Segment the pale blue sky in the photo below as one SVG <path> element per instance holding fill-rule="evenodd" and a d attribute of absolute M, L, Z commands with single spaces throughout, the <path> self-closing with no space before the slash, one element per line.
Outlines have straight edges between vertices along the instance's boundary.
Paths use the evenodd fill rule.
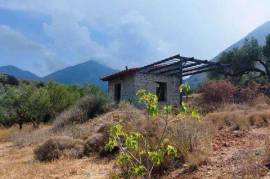
<path fill-rule="evenodd" d="M 270 20 L 270 0 L 170 0 L 166 1 L 162 0 L 101 0 L 97 1 L 87 0 L 0 0 L 0 65 L 14 65 L 42 76 L 56 70 L 88 60 L 93 59 L 112 67 L 120 69 L 126 66 L 140 66 L 165 57 L 179 53 L 185 56 L 192 56 L 203 59 L 210 59 L 260 25 Z"/>

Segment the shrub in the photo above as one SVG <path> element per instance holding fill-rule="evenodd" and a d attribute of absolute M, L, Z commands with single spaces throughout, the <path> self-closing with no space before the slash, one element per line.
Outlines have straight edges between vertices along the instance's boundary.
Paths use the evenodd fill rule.
<path fill-rule="evenodd" d="M 15 85 L 15 86 L 19 85 L 19 80 L 16 78 L 10 75 L 0 73 L 0 83 L 2 83 L 4 85 Z"/>
<path fill-rule="evenodd" d="M 102 155 L 104 155 L 108 152 L 103 149 L 108 141 L 109 135 L 105 133 L 96 133 L 91 136 L 85 141 L 85 147 L 84 151 L 86 155 L 87 155 L 94 152 L 98 153 Z M 115 153 L 115 151 L 117 151 L 116 147 L 115 149 L 110 152 L 111 153 Z"/>
<path fill-rule="evenodd" d="M 205 108 L 209 108 L 209 110 L 211 110 L 215 109 L 221 104 L 232 102 L 234 102 L 234 97 L 237 89 L 231 82 L 221 80 L 223 81 L 210 81 L 205 83 L 200 90 L 202 94 L 202 102 L 201 100 L 202 106 L 203 104 Z"/>
<path fill-rule="evenodd" d="M 240 87 L 237 91 L 235 95 L 235 102 L 240 103 L 249 103 L 251 102 L 262 93 L 260 90 L 260 86 L 259 84 L 254 82 L 250 82 L 246 87 Z"/>
<path fill-rule="evenodd" d="M 61 157 L 76 158 L 80 158 L 83 156 L 84 152 L 84 145 L 83 141 L 76 139 L 75 139 L 68 137 L 57 137 L 49 139 L 35 149 L 34 152 L 35 158 L 40 161 L 50 161 L 61 158 Z"/>
<path fill-rule="evenodd" d="M 205 117 L 206 120 L 210 121 L 219 129 L 221 129 L 227 127 L 231 129 L 232 130 L 246 130 L 250 128 L 251 126 L 258 127 L 268 126 L 270 119 L 270 106 L 266 104 L 259 104 L 252 106 L 236 104 L 232 105 L 227 105 L 222 108 L 219 109 L 219 111 L 208 113 Z"/>
<path fill-rule="evenodd" d="M 106 111 L 106 104 L 107 102 L 105 98 L 97 96 L 86 96 L 82 98 L 73 106 L 72 106 L 67 110 L 61 113 L 56 119 L 54 123 L 54 129 L 57 129 L 62 128 L 66 125 L 74 123 L 81 123 L 85 122 L 99 114 L 100 114 Z"/>
<path fill-rule="evenodd" d="M 174 141 L 174 143 L 179 153 L 179 154 L 189 166 L 190 167 L 195 167 L 199 165 L 205 161 L 208 157 L 212 151 L 211 140 L 212 133 L 211 132 L 211 125 L 205 122 L 186 118 L 186 119 L 178 121 L 172 125 L 172 141 Z"/>
<path fill-rule="evenodd" d="M 145 104 L 147 111 L 146 129 L 142 132 L 134 131 L 126 131 L 122 125 L 118 124 L 112 126 L 109 131 L 109 141 L 105 147 L 106 150 L 111 151 L 117 147 L 119 148 L 120 152 L 117 158 L 117 163 L 121 170 L 121 173 L 124 178 L 128 178 L 142 176 L 149 178 L 155 173 L 162 171 L 170 165 L 163 165 L 168 161 L 173 161 L 173 160 L 177 154 L 177 150 L 170 142 L 166 137 L 168 130 L 168 117 L 172 110 L 171 106 L 164 106 L 164 112 L 168 115 L 164 120 L 165 123 L 162 127 L 161 133 L 157 136 L 153 135 L 153 128 L 159 128 L 158 123 L 153 121 L 152 117 L 157 116 L 158 112 L 158 101 L 157 96 L 147 91 L 143 90 L 139 90 L 137 94 L 139 101 Z"/>

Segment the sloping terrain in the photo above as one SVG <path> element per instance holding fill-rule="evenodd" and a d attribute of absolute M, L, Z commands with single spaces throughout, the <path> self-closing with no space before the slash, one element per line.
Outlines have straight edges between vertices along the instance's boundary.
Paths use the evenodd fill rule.
<path fill-rule="evenodd" d="M 24 80 L 30 80 L 53 81 L 65 84 L 93 84 L 99 87 L 105 91 L 107 86 L 106 83 L 100 80 L 101 77 L 112 74 L 113 73 L 117 71 L 113 69 L 104 65 L 98 63 L 94 61 L 91 60 L 74 66 L 71 66 L 55 72 L 44 77 L 40 77 L 28 71 L 25 71 L 13 66 L 6 66 L 0 67 L 0 73 L 4 73 L 16 77 L 17 79 Z"/>
<path fill-rule="evenodd" d="M 106 75 L 112 74 L 113 73 L 117 71 L 106 66 L 90 60 L 90 61 L 66 68 L 53 73 L 45 77 L 42 79 L 47 81 L 50 80 L 66 84 L 86 84 L 84 83 L 94 84 L 104 89 L 106 88 L 106 83 L 100 80 L 100 78 Z"/>
<path fill-rule="evenodd" d="M 25 71 L 18 68 L 14 66 L 4 66 L 0 67 L 0 72 L 3 73 L 14 76 L 15 77 L 22 80 L 40 80 L 42 79 L 38 76 L 28 71 Z"/>
<path fill-rule="evenodd" d="M 55 133 L 50 130 L 55 126 L 49 125 L 41 126 L 40 129 L 34 129 L 29 125 L 24 127 L 22 131 L 18 131 L 16 126 L 6 129 L 0 129 L 0 174 L 1 178 L 73 178 L 109 178 L 113 172 L 118 171 L 114 164 L 115 160 L 111 157 L 101 157 L 94 153 L 92 155 L 77 159 L 71 158 L 63 158 L 49 162 L 41 162 L 34 158 L 34 149 L 44 141 L 50 138 L 58 136 L 67 136 L 82 139 L 86 139 L 94 133 L 101 126 L 106 123 L 121 122 L 127 122 L 133 124 L 134 120 L 142 119 L 146 116 L 141 111 L 128 106 L 113 110 L 93 119 L 86 123 L 72 126 L 68 125 Z M 270 135 L 269 116 L 270 112 L 267 104 L 254 107 L 239 108 L 231 109 L 229 113 L 225 111 L 219 111 L 208 114 L 211 116 L 216 116 L 215 119 L 220 120 L 218 124 L 210 123 L 208 125 L 209 131 L 214 126 L 220 126 L 213 131 L 211 136 L 212 149 L 208 147 L 210 155 L 206 161 L 191 168 L 185 164 L 162 178 L 254 178 L 261 178 L 270 176 L 268 165 L 270 161 L 270 146 L 269 139 Z M 207 115 L 204 120 L 204 123 L 213 120 Z M 242 120 L 251 122 L 252 126 L 247 126 Z M 228 121 L 234 121 L 238 126 L 234 126 Z M 138 124 L 143 125 L 141 120 Z"/>

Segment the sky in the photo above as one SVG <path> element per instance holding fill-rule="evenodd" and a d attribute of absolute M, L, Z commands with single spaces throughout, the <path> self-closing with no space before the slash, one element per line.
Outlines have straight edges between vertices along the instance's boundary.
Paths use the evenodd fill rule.
<path fill-rule="evenodd" d="M 23 69 L 28 70 L 42 76 L 63 68 L 90 60 L 95 60 L 116 69 L 122 69 L 126 66 L 132 67 L 141 66 L 177 54 L 209 60 L 262 24 L 270 20 L 270 0 L 264 0 L 158 0 L 101 0 L 97 1 L 91 0 L 0 0 L 0 66 L 7 65 L 13 65 Z"/>

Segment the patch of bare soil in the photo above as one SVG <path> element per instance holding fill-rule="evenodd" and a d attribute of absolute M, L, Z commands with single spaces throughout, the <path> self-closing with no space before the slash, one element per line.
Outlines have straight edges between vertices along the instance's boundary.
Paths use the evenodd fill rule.
<path fill-rule="evenodd" d="M 81 159 L 71 160 L 66 159 L 62 160 L 55 161 L 47 163 L 43 163 L 35 160 L 33 156 L 33 147 L 31 146 L 20 148 L 16 147 L 11 143 L 6 142 L 2 142 L 0 145 L 0 178 L 7 179 L 18 179 L 22 178 L 33 179 L 69 179 L 73 178 L 78 179 L 84 179 L 95 178 L 99 179 L 108 178 L 109 174 L 113 169 L 113 162 L 106 159 L 101 159 L 94 156 Z"/>
<path fill-rule="evenodd" d="M 233 179 L 242 178 L 270 178 L 270 174 L 269 170 L 265 165 L 265 139 L 270 136 L 270 127 L 267 128 L 259 128 L 253 129 L 246 133 L 238 132 L 222 131 L 216 135 L 213 141 L 213 147 L 214 151 L 213 155 L 209 159 L 207 163 L 201 166 L 196 170 L 192 173 L 188 172 L 185 173 L 183 170 L 175 171 L 168 178 L 189 178 L 196 179 L 207 178 L 211 179 L 222 178 L 235 178 Z"/>

